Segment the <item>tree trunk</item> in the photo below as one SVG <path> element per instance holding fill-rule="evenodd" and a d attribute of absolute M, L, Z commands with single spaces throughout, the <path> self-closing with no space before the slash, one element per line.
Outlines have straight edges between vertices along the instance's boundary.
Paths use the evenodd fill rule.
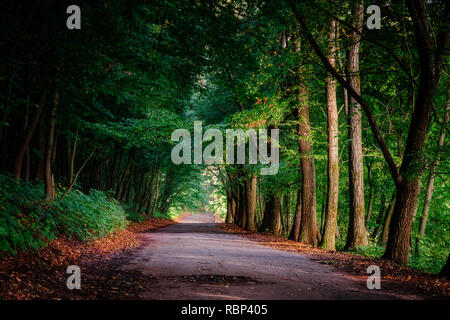
<path fill-rule="evenodd" d="M 233 222 L 234 217 L 235 213 L 236 205 L 235 199 L 232 195 L 232 193 L 231 188 L 228 188 L 227 191 L 227 213 L 225 222 L 228 224 L 234 223 Z"/>
<path fill-rule="evenodd" d="M 318 242 L 319 234 L 317 226 L 316 207 L 316 184 L 314 160 L 312 154 L 312 141 L 311 128 L 309 116 L 308 94 L 307 89 L 304 84 L 300 83 L 298 95 L 299 106 L 296 111 L 298 121 L 297 128 L 299 136 L 298 142 L 301 158 L 301 167 L 302 185 L 301 189 L 302 193 L 302 208 L 299 241 L 308 245 L 317 246 Z"/>
<path fill-rule="evenodd" d="M 166 174 L 164 185 L 164 188 L 161 200 L 161 202 L 159 210 L 162 214 L 165 214 L 168 210 L 170 206 L 170 199 L 173 193 L 174 171 L 170 168 Z"/>
<path fill-rule="evenodd" d="M 262 226 L 261 227 L 261 231 L 266 232 L 270 232 L 275 235 L 279 235 L 281 227 L 280 214 L 280 197 L 276 195 L 271 194 L 268 199 L 267 204 L 266 202 Z"/>
<path fill-rule="evenodd" d="M 240 208 L 242 204 L 242 200 L 240 197 L 240 189 L 241 187 L 238 180 L 236 178 L 236 184 L 235 188 L 236 196 L 235 194 L 236 203 L 235 214 L 233 218 L 233 220 L 234 224 L 238 225 L 239 223 L 239 212 L 241 211 Z"/>
<path fill-rule="evenodd" d="M 327 96 L 328 144 L 328 181 L 327 204 L 325 226 L 321 246 L 328 250 L 336 250 L 335 246 L 337 219 L 339 188 L 339 165 L 338 142 L 338 111 L 336 93 L 336 81 L 329 73 L 326 80 L 327 88 L 326 92 Z M 330 32 L 328 38 L 328 43 L 329 51 L 328 60 L 334 68 L 336 65 L 336 60 L 335 53 L 337 50 L 336 42 L 337 24 L 335 18 L 330 21 Z"/>
<path fill-rule="evenodd" d="M 44 178 L 45 188 L 45 200 L 53 200 L 55 197 L 55 191 L 54 178 L 52 170 L 52 160 L 55 138 L 56 114 L 57 109 L 59 102 L 59 89 L 58 91 L 59 80 L 58 75 L 56 75 L 55 84 L 55 90 L 49 125 L 47 148 L 45 156 Z"/>
<path fill-rule="evenodd" d="M 75 139 L 73 145 L 73 147 L 71 147 L 70 142 L 70 140 L 68 140 L 68 154 L 69 158 L 68 163 L 68 175 L 69 185 L 71 185 L 73 180 L 74 170 L 75 156 L 77 147 L 78 135 L 78 126 L 76 129 L 75 135 Z"/>
<path fill-rule="evenodd" d="M 239 227 L 243 228 L 244 229 L 246 225 L 246 220 L 247 216 L 246 211 L 247 213 L 247 200 L 245 184 L 247 183 L 245 179 L 244 181 L 244 185 L 240 185 L 239 192 L 240 190 L 240 194 L 239 198 L 240 200 L 238 223 Z"/>
<path fill-rule="evenodd" d="M 229 172 L 225 172 L 227 173 L 228 181 L 229 184 L 226 190 L 227 198 L 227 212 L 226 221 L 224 222 L 231 224 L 233 223 L 237 213 L 236 212 L 237 203 L 236 186 L 237 182 L 236 182 L 234 174 L 233 174 Z M 223 179 L 225 185 L 225 178 L 224 180 Z"/>
<path fill-rule="evenodd" d="M 146 214 L 147 216 L 151 216 L 153 213 L 152 207 L 153 209 L 152 203 L 153 199 L 158 199 L 158 197 L 157 193 L 155 198 L 153 190 L 156 188 L 157 182 L 158 169 L 155 167 L 153 170 L 152 176 L 151 176 L 149 184 L 149 188 L 150 193 L 148 196 L 147 204 L 146 209 Z M 156 186 L 155 184 L 156 181 Z"/>
<path fill-rule="evenodd" d="M 290 240 L 298 241 L 300 229 L 301 217 L 301 190 L 299 189 L 298 188 L 297 195 L 296 209 L 293 224 L 289 237 Z"/>
<path fill-rule="evenodd" d="M 280 221 L 281 215 L 281 200 L 279 196 L 275 195 L 272 199 L 272 204 L 270 209 L 271 211 L 270 218 L 271 216 L 270 223 L 270 228 L 274 235 L 280 235 L 281 227 L 281 219 Z"/>
<path fill-rule="evenodd" d="M 367 245 L 368 241 L 365 225 L 364 179 L 363 157 L 362 150 L 362 122 L 360 106 L 354 98 L 350 97 L 348 122 L 349 144 L 349 181 L 350 201 L 349 224 L 345 249 L 354 248 Z M 362 2 L 358 2 L 354 9 L 355 23 L 355 27 L 359 32 L 353 31 L 349 57 L 349 83 L 356 93 L 360 94 L 359 56 L 361 33 L 363 28 L 364 6 Z"/>
<path fill-rule="evenodd" d="M 246 225 L 245 229 L 252 232 L 256 232 L 255 216 L 256 204 L 256 198 L 257 180 L 257 176 L 253 173 L 250 178 L 246 181 L 246 186 L 247 206 L 247 210 Z"/>
<path fill-rule="evenodd" d="M 160 190 L 159 186 L 160 180 L 160 176 L 159 171 L 156 171 L 155 184 L 155 188 L 154 205 L 153 203 L 151 214 L 154 215 L 156 211 L 158 204 L 158 202 L 160 194 Z"/>

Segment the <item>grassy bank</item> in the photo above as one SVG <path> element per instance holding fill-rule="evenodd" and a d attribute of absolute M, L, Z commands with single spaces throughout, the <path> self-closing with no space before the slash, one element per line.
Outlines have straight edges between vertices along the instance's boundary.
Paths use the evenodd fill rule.
<path fill-rule="evenodd" d="M 107 193 L 91 189 L 88 195 L 75 189 L 62 198 L 63 190 L 58 193 L 59 197 L 54 201 L 48 202 L 42 200 L 43 190 L 43 185 L 19 181 L 5 175 L 0 175 L 0 253 L 4 255 L 10 254 L 15 255 L 19 252 L 26 252 L 46 247 L 51 240 L 63 237 L 73 241 L 88 242 L 105 237 L 113 233 L 125 229 L 131 222 L 140 222 L 148 218 L 140 213 L 134 212 L 125 205 L 120 203 Z M 170 216 L 158 215 L 154 218 L 175 219 L 178 214 L 173 212 Z"/>

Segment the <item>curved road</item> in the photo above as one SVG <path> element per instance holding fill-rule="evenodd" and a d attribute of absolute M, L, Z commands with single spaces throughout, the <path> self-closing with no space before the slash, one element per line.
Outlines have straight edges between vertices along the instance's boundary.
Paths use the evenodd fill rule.
<path fill-rule="evenodd" d="M 148 244 L 137 252 L 121 269 L 138 271 L 151 278 L 151 284 L 142 295 L 142 299 L 421 299 L 420 296 L 400 294 L 392 290 L 383 289 L 383 281 L 381 290 L 369 290 L 366 286 L 366 278 L 354 276 L 337 271 L 334 267 L 317 263 L 298 253 L 287 252 L 264 246 L 240 236 L 221 232 L 216 226 L 212 215 L 196 214 L 184 218 L 178 223 L 145 234 Z"/>

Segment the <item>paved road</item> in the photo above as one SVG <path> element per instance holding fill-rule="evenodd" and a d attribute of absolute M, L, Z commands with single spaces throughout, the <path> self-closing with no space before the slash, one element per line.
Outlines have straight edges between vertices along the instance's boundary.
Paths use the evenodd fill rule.
<path fill-rule="evenodd" d="M 335 268 L 312 261 L 303 255 L 279 250 L 264 246 L 237 235 L 223 233 L 217 228 L 211 215 L 198 214 L 186 217 L 178 223 L 145 234 L 148 244 L 134 255 L 121 269 L 139 271 L 150 278 L 151 285 L 141 296 L 145 299 L 406 299 L 421 299 L 417 296 L 395 293 L 395 290 L 383 290 L 383 282 L 381 290 L 367 290 L 366 279 L 338 272 Z"/>

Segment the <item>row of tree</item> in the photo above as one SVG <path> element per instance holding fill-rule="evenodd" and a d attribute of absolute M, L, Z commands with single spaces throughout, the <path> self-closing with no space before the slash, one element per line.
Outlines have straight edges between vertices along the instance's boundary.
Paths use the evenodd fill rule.
<path fill-rule="evenodd" d="M 150 4 L 131 1 L 80 2 L 81 14 L 81 30 L 66 29 L 66 9 L 69 3 L 48 0 L 31 4 L 26 1 L 6 1 L 1 20 L 2 24 L 0 74 L 1 91 L 0 132 L 0 170 L 22 180 L 44 184 L 44 200 L 51 201 L 64 196 L 74 188 L 79 188 L 87 193 L 91 188 L 108 191 L 114 197 L 136 211 L 151 215 L 157 213 L 166 214 L 172 205 L 182 208 L 202 205 L 203 197 L 197 190 L 201 175 L 197 168 L 176 168 L 170 161 L 170 134 L 174 130 L 185 125 L 186 120 L 183 114 L 202 66 L 204 45 L 194 31 L 195 25 L 187 9 L 185 14 L 179 16 L 174 8 L 179 3 L 162 1 Z"/>
<path fill-rule="evenodd" d="M 447 69 L 450 34 L 448 22 L 449 3 L 417 1 L 382 5 L 382 29 L 369 31 L 365 26 L 365 1 L 343 1 L 304 3 L 290 2 L 268 5 L 273 12 L 283 12 L 283 16 L 274 17 L 280 20 L 291 19 L 278 24 L 277 46 L 263 49 L 265 58 L 278 66 L 284 74 L 276 74 L 278 80 L 270 83 L 276 86 L 263 107 L 256 107 L 269 123 L 270 116 L 265 105 L 280 107 L 283 111 L 276 125 L 285 127 L 290 118 L 295 119 L 289 128 L 297 133 L 292 137 L 298 141 L 300 179 L 292 226 L 286 226 L 290 216 L 289 203 L 292 193 L 284 193 L 266 184 L 283 184 L 279 177 L 257 176 L 250 166 L 223 168 L 227 200 L 227 223 L 233 222 L 250 231 L 262 230 L 279 234 L 289 232 L 290 239 L 314 246 L 321 246 L 330 250 L 336 250 L 335 239 L 340 236 L 338 227 L 340 163 L 346 157 L 348 177 L 348 211 L 340 214 L 348 214 L 347 233 L 344 249 L 355 249 L 369 244 L 369 223 L 374 204 L 374 166 L 384 167 L 390 174 L 393 187 L 392 196 L 381 190 L 380 212 L 371 236 L 386 244 L 384 258 L 406 265 L 413 245 L 412 228 L 417 209 L 422 176 L 427 173 L 426 192 L 420 224 L 419 235 L 423 237 L 433 192 L 433 185 L 443 148 L 449 112 L 449 99 Z M 318 92 L 317 83 L 325 90 L 326 122 L 327 152 L 326 182 L 321 226 L 317 221 L 317 182 L 313 144 L 317 138 L 313 131 L 326 128 L 314 128 L 311 119 L 317 97 L 310 98 Z M 258 180 L 263 189 L 264 197 L 259 201 L 261 221 L 256 223 Z M 347 143 L 347 152 L 339 148 L 339 137 Z M 366 202 L 365 175 L 369 185 L 369 203 Z M 387 113 L 381 109 L 384 98 L 393 99 L 386 105 Z M 326 18 L 313 20 L 304 17 L 316 17 L 320 14 Z M 361 71 L 361 59 L 367 70 Z M 365 50 L 363 60 L 360 55 L 363 46 Z M 240 120 L 243 125 L 247 119 L 243 115 Z M 430 125 L 434 122 L 434 132 L 430 132 Z M 425 154 L 433 147 L 433 155 Z M 343 107 L 345 115 L 338 117 Z M 286 213 L 283 218 L 283 200 Z M 339 122 L 339 118 L 344 119 L 345 125 Z M 317 81 L 317 74 L 324 78 Z M 284 56 L 281 64 L 278 56 Z M 365 80 L 360 79 L 363 71 Z M 342 139 L 346 130 L 347 138 Z M 260 69 L 260 74 L 268 72 Z"/>

